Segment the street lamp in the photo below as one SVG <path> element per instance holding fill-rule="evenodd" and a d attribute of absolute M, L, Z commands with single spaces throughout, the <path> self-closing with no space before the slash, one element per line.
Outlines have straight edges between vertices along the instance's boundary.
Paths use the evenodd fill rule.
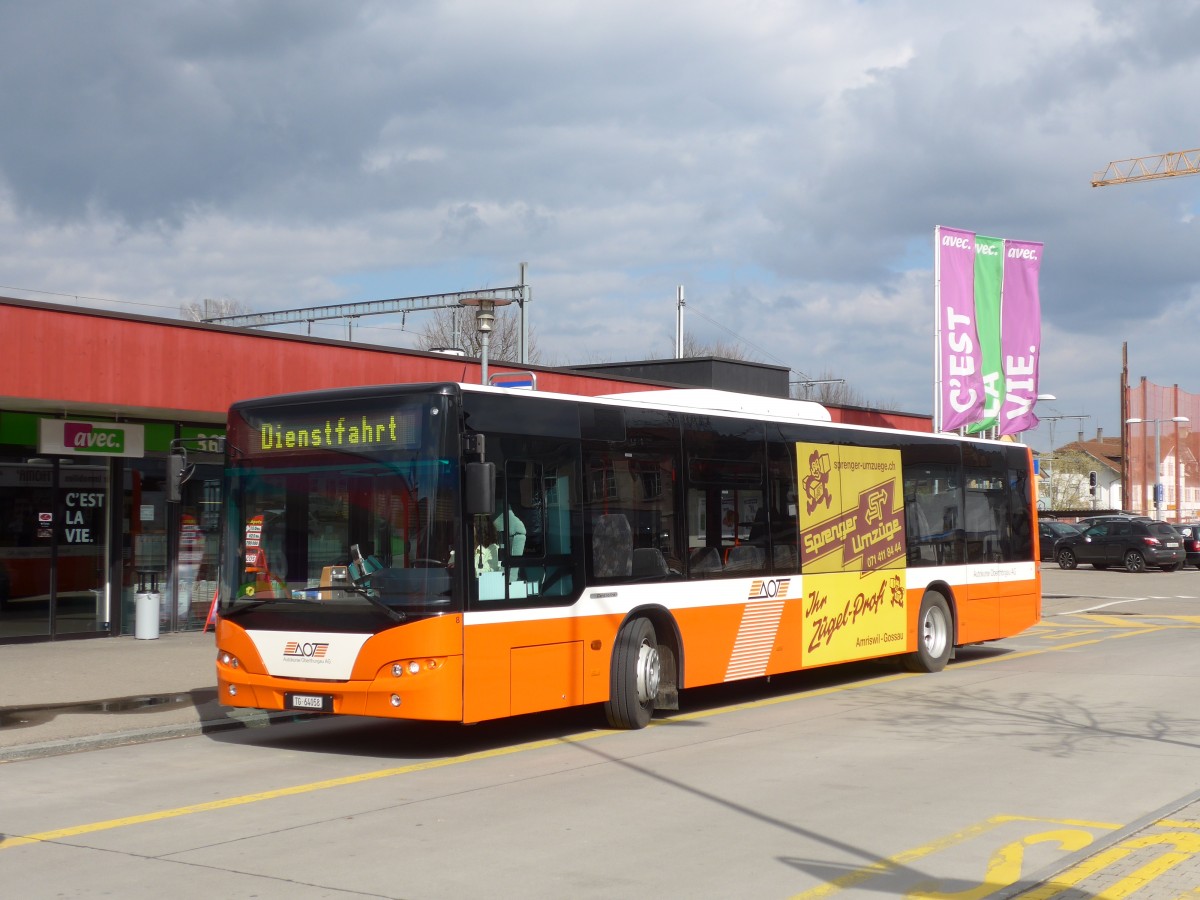
<path fill-rule="evenodd" d="M 480 336 L 481 350 L 481 383 L 487 385 L 489 380 L 488 371 L 489 339 L 495 324 L 495 308 L 509 305 L 513 301 L 506 299 L 479 297 L 469 297 L 461 300 L 460 305 L 467 307 L 476 307 L 476 327 Z"/>
<path fill-rule="evenodd" d="M 1162 520 L 1162 510 L 1163 488 L 1161 480 L 1161 452 L 1160 445 L 1161 433 L 1160 426 L 1162 422 L 1188 423 L 1189 419 L 1185 416 L 1175 416 L 1170 418 L 1156 419 L 1130 418 L 1124 421 L 1126 425 L 1145 424 L 1155 424 L 1155 479 L 1154 492 L 1155 518 L 1160 521 Z"/>

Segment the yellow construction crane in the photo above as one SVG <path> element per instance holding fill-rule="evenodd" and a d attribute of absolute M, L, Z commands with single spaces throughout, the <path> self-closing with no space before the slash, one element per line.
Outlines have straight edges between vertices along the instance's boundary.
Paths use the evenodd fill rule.
<path fill-rule="evenodd" d="M 1106 169 L 1094 175 L 1091 182 L 1093 187 L 1170 177 L 1180 175 L 1200 174 L 1200 149 L 1195 149 L 1111 162 Z"/>

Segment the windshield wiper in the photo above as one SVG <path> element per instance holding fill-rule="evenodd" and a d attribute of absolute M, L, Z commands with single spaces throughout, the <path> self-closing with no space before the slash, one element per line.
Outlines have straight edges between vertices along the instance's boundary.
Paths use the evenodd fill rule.
<path fill-rule="evenodd" d="M 367 599 L 370 603 L 386 613 L 393 621 L 405 621 L 406 615 L 394 609 L 379 599 L 377 595 L 369 588 L 363 588 L 355 585 L 353 586 L 343 586 L 342 590 L 352 591 L 359 594 Z"/>
<path fill-rule="evenodd" d="M 225 617 L 233 617 L 245 612 L 270 604 L 286 602 L 316 605 L 322 602 L 317 599 L 293 596 L 249 596 L 235 598 L 227 610 L 222 611 L 221 615 Z"/>
<path fill-rule="evenodd" d="M 339 585 L 335 587 L 313 588 L 293 591 L 289 596 L 253 596 L 238 598 L 236 605 L 221 614 L 226 617 L 233 617 L 259 608 L 264 605 L 287 602 L 308 605 L 325 606 L 326 602 L 318 597 L 321 592 L 343 591 L 360 595 L 394 621 L 398 622 L 406 620 L 405 615 L 384 603 L 368 589 L 353 585 Z"/>

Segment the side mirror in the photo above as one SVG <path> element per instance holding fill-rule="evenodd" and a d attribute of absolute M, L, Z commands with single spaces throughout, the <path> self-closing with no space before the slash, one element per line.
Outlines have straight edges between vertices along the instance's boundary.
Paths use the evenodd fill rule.
<path fill-rule="evenodd" d="M 194 470 L 194 466 L 188 466 L 186 453 L 181 450 L 173 450 L 168 454 L 167 473 L 167 501 L 174 503 L 180 502 L 182 484 L 188 480 Z"/>
<path fill-rule="evenodd" d="M 465 511 L 467 515 L 481 515 L 492 516 L 495 512 L 495 492 L 496 470 L 495 464 L 490 462 L 472 462 L 466 464 L 465 481 Z"/>

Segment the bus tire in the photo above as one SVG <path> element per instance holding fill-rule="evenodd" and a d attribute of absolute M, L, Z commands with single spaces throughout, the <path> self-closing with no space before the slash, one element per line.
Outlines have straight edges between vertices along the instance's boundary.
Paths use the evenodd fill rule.
<path fill-rule="evenodd" d="M 904 664 L 909 671 L 931 673 L 940 671 L 945 668 L 953 649 L 952 630 L 952 619 L 948 603 L 943 595 L 935 591 L 927 591 L 922 599 L 917 625 L 917 650 L 905 657 Z"/>
<path fill-rule="evenodd" d="M 609 700 L 605 703 L 605 711 L 608 722 L 613 728 L 638 729 L 646 727 L 652 717 L 661 675 L 661 662 L 654 627 L 648 618 L 635 618 L 626 623 L 618 633 L 613 650 Z"/>

